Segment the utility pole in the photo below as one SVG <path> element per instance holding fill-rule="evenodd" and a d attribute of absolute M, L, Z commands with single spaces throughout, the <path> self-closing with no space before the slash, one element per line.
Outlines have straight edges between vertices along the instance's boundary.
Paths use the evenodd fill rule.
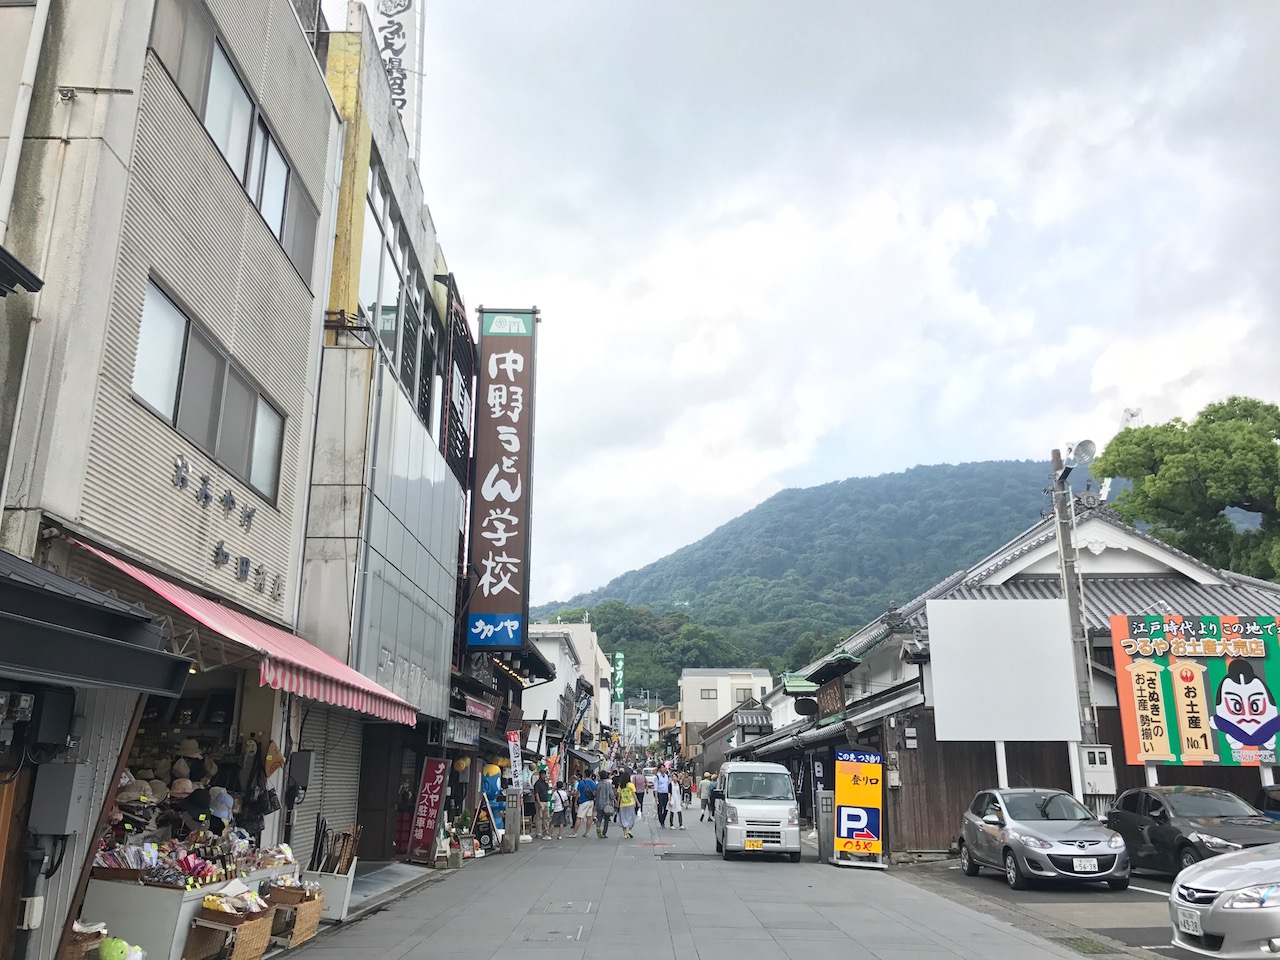
<path fill-rule="evenodd" d="M 1092 656 L 1084 614 L 1078 558 L 1073 536 L 1074 505 L 1067 479 L 1073 467 L 1065 465 L 1060 450 L 1053 449 L 1051 456 L 1053 507 L 1063 595 L 1068 607 L 1070 633 L 1075 663 L 1082 742 L 1092 745 L 1098 743 L 1098 726 L 1096 706 L 1093 695 Z M 1078 745 L 1069 744 L 1073 789 L 1078 799 L 1084 799 Z"/>

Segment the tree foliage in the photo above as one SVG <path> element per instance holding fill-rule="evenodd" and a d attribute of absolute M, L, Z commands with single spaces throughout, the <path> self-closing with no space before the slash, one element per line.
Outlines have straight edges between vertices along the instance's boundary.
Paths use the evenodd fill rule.
<path fill-rule="evenodd" d="M 1132 485 L 1115 499 L 1114 509 L 1128 522 L 1144 524 L 1153 535 L 1209 564 L 1265 579 L 1276 580 L 1280 565 L 1280 407 L 1249 398 L 1233 397 L 1205 407 L 1191 423 L 1176 418 L 1163 424 L 1126 429 L 1114 438 L 1092 467 L 1094 474 L 1127 479 Z"/>
<path fill-rule="evenodd" d="M 979 560 L 1039 519 L 1049 468 L 1044 462 L 1002 461 L 912 468 L 906 472 L 783 491 L 697 542 L 587 594 L 530 611 L 537 618 L 579 621 L 588 616 L 606 651 L 625 650 L 627 693 L 647 689 L 671 703 L 678 697 L 676 681 L 683 667 L 759 666 L 773 671 L 798 669 L 832 649 L 838 640 L 885 611 L 890 602 L 903 603 L 947 576 Z"/>

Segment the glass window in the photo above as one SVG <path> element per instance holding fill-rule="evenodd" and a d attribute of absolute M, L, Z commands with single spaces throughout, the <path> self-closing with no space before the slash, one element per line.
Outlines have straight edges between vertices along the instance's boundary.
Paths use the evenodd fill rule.
<path fill-rule="evenodd" d="M 1121 797 L 1118 805 L 1121 810 L 1136 814 L 1138 811 L 1138 804 L 1141 794 L 1136 791 L 1130 791 Z"/>
<path fill-rule="evenodd" d="M 399 272 L 392 262 L 389 255 L 384 254 L 382 265 L 382 277 L 379 300 L 379 314 L 378 331 L 389 356 L 394 360 L 397 352 L 400 314 L 399 310 L 402 286 Z"/>
<path fill-rule="evenodd" d="M 185 362 L 183 368 L 177 425 L 181 431 L 208 452 L 213 453 L 215 448 L 224 374 L 224 360 L 204 336 L 195 329 L 190 329 Z"/>
<path fill-rule="evenodd" d="M 246 379 L 234 370 L 229 370 L 226 377 L 225 392 L 217 452 L 217 458 L 240 477 L 249 477 L 250 454 L 258 397 L 255 389 Z"/>
<path fill-rule="evenodd" d="M 1069 794 L 1058 792 L 1027 792 L 1023 793 L 1008 793 L 1005 798 L 1012 819 L 1023 822 L 1040 821 L 1081 821 L 1094 819 L 1093 814 Z"/>
<path fill-rule="evenodd" d="M 278 480 L 284 419 L 264 399 L 258 397 L 251 466 L 249 481 L 259 491 L 271 497 L 275 496 Z"/>
<path fill-rule="evenodd" d="M 278 238 L 283 236 L 283 220 L 289 172 L 289 168 L 275 141 L 267 135 L 265 139 L 265 156 L 260 209 L 267 223 Z"/>
<path fill-rule="evenodd" d="M 970 812 L 977 816 L 981 817 L 985 809 L 988 797 L 987 793 L 979 793 L 972 802 L 970 808 Z"/>
<path fill-rule="evenodd" d="M 238 178 L 243 179 L 247 155 L 253 112 L 253 104 L 220 45 L 214 44 L 209 78 L 207 102 L 204 118 L 206 128 Z"/>
<path fill-rule="evenodd" d="M 318 212 L 305 190 L 295 181 L 288 191 L 283 242 L 286 250 L 296 268 L 308 284 L 312 282 Z"/>
<path fill-rule="evenodd" d="M 153 284 L 149 284 L 145 296 L 132 387 L 135 394 L 171 421 L 173 420 L 187 324 L 186 319 L 166 296 Z"/>
<path fill-rule="evenodd" d="M 364 230 L 362 241 L 359 289 L 359 299 L 360 307 L 366 318 L 372 323 L 377 314 L 378 288 L 381 266 L 381 257 L 383 246 L 382 234 L 372 209 L 366 204 Z"/>
<path fill-rule="evenodd" d="M 424 329 L 420 338 L 421 347 L 418 369 L 418 381 L 417 408 L 418 416 L 431 432 L 434 437 L 437 433 L 437 428 L 432 419 L 432 408 L 434 393 L 434 378 L 435 358 L 432 346 L 431 328 Z"/>
<path fill-rule="evenodd" d="M 1168 804 L 1174 815 L 1189 818 L 1202 818 L 1249 817 L 1257 815 L 1256 809 L 1236 795 L 1225 790 L 1211 789 L 1202 789 L 1168 794 Z M 1160 802 L 1153 797 L 1151 803 L 1152 810 Z"/>
<path fill-rule="evenodd" d="M 701 699 L 708 700 L 712 700 L 717 699 L 717 690 L 713 688 L 705 688 L 701 690 Z"/>
<path fill-rule="evenodd" d="M 735 771 L 728 774 L 725 794 L 727 799 L 792 800 L 795 796 L 790 774 L 778 772 Z"/>
<path fill-rule="evenodd" d="M 749 699 L 750 691 L 745 688 L 737 688 L 735 691 L 735 702 L 742 703 Z"/>

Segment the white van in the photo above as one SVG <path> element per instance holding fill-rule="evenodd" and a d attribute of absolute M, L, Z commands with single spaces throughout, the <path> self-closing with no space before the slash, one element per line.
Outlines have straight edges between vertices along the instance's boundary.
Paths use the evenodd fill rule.
<path fill-rule="evenodd" d="M 787 853 L 793 863 L 801 860 L 799 812 L 792 778 L 787 768 L 778 763 L 733 761 L 721 765 L 712 795 L 715 802 L 713 825 L 717 850 L 727 861 L 733 853 Z"/>

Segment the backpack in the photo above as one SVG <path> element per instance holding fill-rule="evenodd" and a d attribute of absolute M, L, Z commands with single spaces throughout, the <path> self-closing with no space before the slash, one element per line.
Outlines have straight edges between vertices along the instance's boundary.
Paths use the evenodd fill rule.
<path fill-rule="evenodd" d="M 588 801 L 594 801 L 596 794 L 596 787 L 588 785 L 585 790 L 585 796 Z"/>

